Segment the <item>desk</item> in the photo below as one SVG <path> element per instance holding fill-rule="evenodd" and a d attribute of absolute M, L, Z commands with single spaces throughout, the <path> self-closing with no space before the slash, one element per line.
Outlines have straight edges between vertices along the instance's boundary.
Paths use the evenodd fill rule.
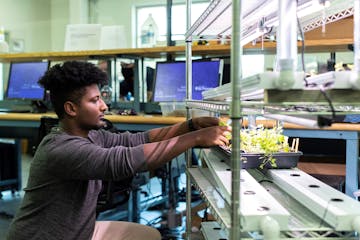
<path fill-rule="evenodd" d="M 56 115 L 52 113 L 37 114 L 25 113 L 0 113 L 0 137 L 17 138 L 31 138 L 37 135 L 37 131 L 40 124 L 40 118 L 44 116 L 52 117 L 56 117 Z M 158 127 L 162 127 L 185 121 L 185 117 L 169 117 L 145 115 L 143 116 L 132 116 L 110 115 L 106 115 L 107 119 L 114 123 L 115 126 L 120 130 L 139 131 L 143 131 Z"/>
<path fill-rule="evenodd" d="M 294 124 L 284 123 L 284 134 L 293 137 L 315 138 L 330 139 L 340 139 L 346 141 L 346 178 L 345 193 L 353 198 L 353 192 L 358 191 L 359 171 L 359 140 L 360 124 L 353 124 L 337 123 L 322 129 L 310 129 Z M 15 138 L 32 138 L 37 136 L 37 130 L 42 116 L 56 117 L 55 114 L 44 114 L 4 113 L 0 115 L 0 137 Z M 158 127 L 168 126 L 185 120 L 185 117 L 140 116 L 107 115 L 106 118 L 113 122 L 117 128 L 121 130 L 142 131 Z M 275 120 L 257 120 L 257 124 L 262 124 L 266 127 L 271 127 L 275 126 Z"/>

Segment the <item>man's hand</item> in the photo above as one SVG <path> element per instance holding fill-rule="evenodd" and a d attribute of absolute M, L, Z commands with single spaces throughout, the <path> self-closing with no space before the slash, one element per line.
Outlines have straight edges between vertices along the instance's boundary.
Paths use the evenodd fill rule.
<path fill-rule="evenodd" d="M 231 130 L 231 127 L 225 126 L 211 126 L 213 127 L 204 128 L 192 133 L 197 135 L 195 137 L 197 145 L 197 146 L 208 147 L 217 145 L 221 145 L 224 146 L 229 144 L 229 140 L 227 136 Z"/>
<path fill-rule="evenodd" d="M 199 117 L 197 118 L 192 118 L 193 126 L 196 130 L 202 129 L 200 128 L 205 128 L 214 126 L 218 126 L 219 124 L 219 119 L 215 117 Z"/>

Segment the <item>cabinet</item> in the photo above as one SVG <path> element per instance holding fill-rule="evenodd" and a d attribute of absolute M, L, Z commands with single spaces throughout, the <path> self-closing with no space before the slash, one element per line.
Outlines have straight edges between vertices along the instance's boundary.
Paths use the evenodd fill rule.
<path fill-rule="evenodd" d="M 296 14 L 301 15 L 298 20 L 303 28 L 314 24 L 318 26 L 321 21 L 335 18 L 344 13 L 359 13 L 354 8 L 358 7 L 359 1 L 330 1 L 330 7 L 324 10 L 307 13 L 310 1 L 246 1 L 217 0 L 212 2 L 203 14 L 188 30 L 186 38 L 189 42 L 199 36 L 231 35 L 232 41 L 231 51 L 232 83 L 227 90 L 227 97 L 231 97 L 231 101 L 204 101 L 200 102 L 188 100 L 186 105 L 190 108 L 198 108 L 230 115 L 232 122 L 232 150 L 230 164 L 226 164 L 223 155 L 216 154 L 211 150 L 203 150 L 203 157 L 207 167 L 194 168 L 188 160 L 187 176 L 187 188 L 195 184 L 217 220 L 216 223 L 204 224 L 203 229 L 204 236 L 209 239 L 215 238 L 214 228 L 218 229 L 215 236 L 225 239 L 285 239 L 294 238 L 309 239 L 313 238 L 322 239 L 336 236 L 342 239 L 355 239 L 360 228 L 357 222 L 360 216 L 360 208 L 354 199 L 333 189 L 296 168 L 290 169 L 269 169 L 261 171 L 256 169 L 242 169 L 239 133 L 243 117 L 255 114 L 259 114 L 284 121 L 295 121 L 299 124 L 307 124 L 312 127 L 321 127 L 317 121 L 310 121 L 297 117 L 285 116 L 299 114 L 299 107 L 313 105 L 315 113 L 303 112 L 301 114 L 330 115 L 335 112 L 330 105 L 335 104 L 338 108 L 345 105 L 358 113 L 360 105 L 357 101 L 350 103 L 342 98 L 349 93 L 358 94 L 359 90 L 355 86 L 351 87 L 337 88 L 337 78 L 330 74 L 321 77 L 323 81 L 333 80 L 335 87 L 330 90 L 336 92 L 331 101 L 321 100 L 314 101 L 314 96 L 323 90 L 311 89 L 303 83 L 305 76 L 291 67 L 294 55 L 292 51 L 297 48 L 292 33 L 297 24 Z M 251 78 L 243 79 L 241 73 L 241 57 L 243 53 L 242 45 L 257 38 L 269 29 L 261 25 L 264 21 L 271 24 L 269 26 L 279 32 L 276 46 L 279 68 L 275 72 L 261 74 Z M 243 97 L 247 90 L 262 90 L 262 97 L 260 101 Z M 192 45 L 187 43 L 188 83 L 191 87 L 191 63 Z M 191 219 L 187 219 L 187 237 L 191 238 Z M 348 76 L 346 72 L 338 78 L 346 81 Z M 191 216 L 191 206 L 187 205 L 187 216 Z M 300 93 L 296 98 L 290 99 L 296 92 Z M 188 99 L 191 99 L 191 92 L 188 88 Z M 291 22 L 295 15 L 295 21 L 289 24 L 285 21 Z M 339 89 L 344 90 L 341 95 Z M 350 205 L 358 208 L 349 208 Z M 276 12 L 279 7 L 280 13 Z"/>

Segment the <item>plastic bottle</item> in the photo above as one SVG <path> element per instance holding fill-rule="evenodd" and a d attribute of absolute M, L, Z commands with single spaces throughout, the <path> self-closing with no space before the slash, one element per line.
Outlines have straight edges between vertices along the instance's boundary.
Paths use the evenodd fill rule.
<path fill-rule="evenodd" d="M 141 47 L 151 47 L 155 46 L 157 41 L 158 35 L 158 28 L 151 14 L 150 13 L 148 17 L 142 25 L 141 28 L 141 37 L 140 35 L 141 40 L 140 43 L 141 43 Z"/>
<path fill-rule="evenodd" d="M 9 46 L 7 42 L 5 40 L 5 32 L 4 27 L 0 26 L 0 53 L 3 52 L 1 53 L 5 53 L 9 52 Z"/>
<path fill-rule="evenodd" d="M 103 100 L 106 104 L 108 106 L 108 110 L 110 110 L 111 105 L 112 101 L 112 89 L 109 85 L 105 85 L 101 88 L 100 93 L 101 91 L 101 96 Z"/>

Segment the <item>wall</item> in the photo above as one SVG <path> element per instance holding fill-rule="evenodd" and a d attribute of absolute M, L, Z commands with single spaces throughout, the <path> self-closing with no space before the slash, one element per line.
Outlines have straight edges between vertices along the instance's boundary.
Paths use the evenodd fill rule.
<path fill-rule="evenodd" d="M 30 51 L 48 51 L 51 47 L 50 38 L 51 40 L 50 23 L 49 21 L 50 17 L 50 1 L 46 0 L 1 0 L 0 11 L 0 26 L 4 26 L 5 30 L 7 33 L 9 41 L 8 41 L 11 52 L 15 50 L 13 46 L 18 46 L 17 50 Z M 6 86 L 4 83 L 3 79 L 7 79 L 8 72 L 9 68 L 8 64 L 0 64 L 0 99 L 3 99 L 3 92 Z M 14 41 L 16 41 L 19 45 L 14 45 Z"/>
<path fill-rule="evenodd" d="M 50 43 L 49 39 L 51 38 L 50 31 L 50 21 L 49 23 L 50 15 L 50 1 L 46 0 L 1 0 L 0 15 L 0 25 L 4 26 L 9 35 L 11 41 L 9 42 L 10 50 L 13 49 L 13 39 L 23 41 L 25 51 L 42 51 L 50 48 Z"/>
<path fill-rule="evenodd" d="M 88 0 L 5 0 L 1 0 L 0 17 L 0 26 L 4 26 L 9 33 L 10 41 L 10 51 L 14 53 L 14 49 L 11 48 L 13 39 L 20 39 L 24 41 L 24 52 L 35 52 L 62 51 L 64 48 L 65 30 L 68 23 L 88 23 Z"/>
<path fill-rule="evenodd" d="M 64 47 L 65 31 L 66 25 L 70 23 L 100 23 L 104 25 L 123 25 L 125 29 L 127 47 L 132 47 L 132 41 L 134 37 L 133 24 L 135 24 L 135 6 L 149 6 L 159 4 L 166 4 L 167 0 L 71 0 L 1 0 L 0 17 L 0 26 L 4 26 L 10 33 L 10 39 L 20 39 L 24 40 L 25 52 L 62 51 Z M 174 0 L 173 3 L 185 3 L 185 0 Z M 200 1 L 208 1 L 206 0 L 193 0 L 193 2 Z M 94 16 L 88 16 L 89 11 Z M 89 9 L 90 5 L 94 8 Z"/>
<path fill-rule="evenodd" d="M 69 8 L 70 8 L 68 0 L 51 0 L 50 10 L 49 8 L 51 18 L 49 18 L 50 23 L 51 27 L 50 32 L 51 30 L 50 47 L 48 50 L 44 49 L 44 51 L 63 51 L 64 47 L 65 31 L 66 26 L 69 22 L 69 15 L 70 17 Z"/>

